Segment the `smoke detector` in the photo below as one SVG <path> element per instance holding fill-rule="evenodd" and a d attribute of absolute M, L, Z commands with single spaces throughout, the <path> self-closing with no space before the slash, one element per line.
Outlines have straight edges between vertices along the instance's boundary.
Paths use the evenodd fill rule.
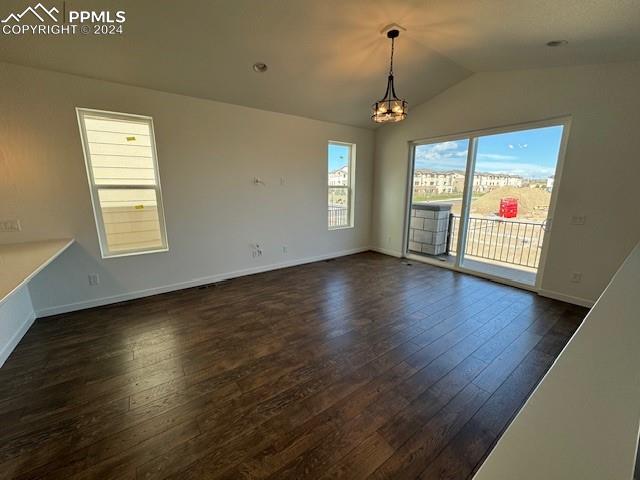
<path fill-rule="evenodd" d="M 257 73 L 263 73 L 267 71 L 268 67 L 265 63 L 260 62 L 256 62 L 258 63 L 253 64 L 252 69 Z"/>

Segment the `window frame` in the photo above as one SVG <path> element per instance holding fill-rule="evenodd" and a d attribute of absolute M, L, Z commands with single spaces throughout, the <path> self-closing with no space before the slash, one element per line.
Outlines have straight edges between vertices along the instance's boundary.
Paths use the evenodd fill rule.
<path fill-rule="evenodd" d="M 102 259 L 166 252 L 169 248 L 164 211 L 154 127 L 153 118 L 149 116 L 76 107 L 76 112 L 79 128 L 92 205 Z M 154 185 L 97 185 L 94 178 L 86 128 L 84 120 L 85 114 L 102 116 L 109 119 L 129 121 L 134 120 L 142 120 L 148 123 L 150 130 L 150 140 L 155 181 Z M 99 196 L 99 190 L 153 190 L 155 194 L 159 226 L 162 245 L 156 248 L 147 248 L 134 249 L 118 252 L 111 252 L 108 247 L 106 232 Z"/>
<path fill-rule="evenodd" d="M 327 179 L 326 183 L 327 189 L 326 195 L 327 203 L 327 214 L 329 205 L 328 198 L 329 190 L 333 188 L 342 188 L 347 190 L 347 197 L 348 201 L 347 212 L 347 223 L 343 225 L 333 226 L 329 225 L 329 215 L 327 215 L 327 226 L 329 231 L 354 228 L 355 222 L 355 179 L 356 157 L 356 144 L 349 142 L 328 140 L 327 149 L 332 145 L 347 146 L 349 150 L 348 172 L 349 172 L 348 184 L 344 186 L 329 185 L 329 170 L 327 167 Z M 329 160 L 327 150 L 327 166 Z"/>

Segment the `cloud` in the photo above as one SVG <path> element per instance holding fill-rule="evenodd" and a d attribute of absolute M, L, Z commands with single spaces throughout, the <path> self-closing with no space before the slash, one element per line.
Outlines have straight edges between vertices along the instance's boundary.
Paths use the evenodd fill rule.
<path fill-rule="evenodd" d="M 531 163 L 508 163 L 497 161 L 479 161 L 475 170 L 484 172 L 510 174 L 513 175 L 518 175 L 527 178 L 545 178 L 554 174 L 555 170 L 554 168 Z"/>
<path fill-rule="evenodd" d="M 438 171 L 462 171 L 466 170 L 467 142 L 456 142 L 452 141 L 429 145 L 421 145 L 416 148 L 415 155 L 415 168 L 420 169 L 428 169 Z M 521 176 L 527 178 L 545 178 L 554 174 L 555 168 L 534 163 L 526 163 L 523 158 L 515 151 L 510 155 L 495 153 L 478 153 L 476 171 L 490 173 L 501 173 Z M 514 144 L 512 150 L 526 148 L 527 144 Z M 523 151 L 522 155 L 526 155 Z"/>
<path fill-rule="evenodd" d="M 427 168 L 439 170 L 455 170 L 464 169 L 465 160 L 467 155 L 466 142 L 447 141 L 435 144 L 427 145 L 421 145 L 417 147 L 415 155 L 417 168 Z"/>
<path fill-rule="evenodd" d="M 518 158 L 517 156 L 509 155 L 496 154 L 486 153 L 480 153 L 476 155 L 478 159 L 500 160 L 517 160 Z"/>
<path fill-rule="evenodd" d="M 509 149 L 513 149 L 515 148 L 513 144 L 509 144 L 508 147 Z"/>
<path fill-rule="evenodd" d="M 436 152 L 442 152 L 451 150 L 455 150 L 459 147 L 458 146 L 457 142 L 451 141 L 445 141 L 447 142 L 443 142 L 432 145 L 429 146 L 431 151 Z"/>

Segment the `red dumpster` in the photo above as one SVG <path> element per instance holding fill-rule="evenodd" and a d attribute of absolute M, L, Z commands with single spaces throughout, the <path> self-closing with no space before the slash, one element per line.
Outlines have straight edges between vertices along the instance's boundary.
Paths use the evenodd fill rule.
<path fill-rule="evenodd" d="M 499 216 L 505 218 L 513 218 L 517 217 L 518 211 L 518 198 L 502 198 L 500 201 Z"/>

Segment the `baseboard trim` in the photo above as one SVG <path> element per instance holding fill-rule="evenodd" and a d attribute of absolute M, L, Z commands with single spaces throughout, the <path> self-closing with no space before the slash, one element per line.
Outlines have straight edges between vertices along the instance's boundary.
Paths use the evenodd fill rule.
<path fill-rule="evenodd" d="M 397 258 L 401 258 L 403 257 L 402 253 L 394 250 L 382 248 L 380 247 L 370 247 L 370 249 L 369 250 L 386 255 L 392 256 Z"/>
<path fill-rule="evenodd" d="M 27 332 L 34 322 L 36 318 L 35 311 L 31 310 L 21 324 L 19 328 L 10 339 L 2 348 L 0 352 L 0 367 L 2 367 L 22 338 Z"/>
<path fill-rule="evenodd" d="M 578 297 L 572 296 L 549 290 L 542 289 L 538 291 L 539 295 L 553 299 L 562 301 L 584 307 L 591 308 L 595 303 L 594 301 Z"/>
<path fill-rule="evenodd" d="M 106 297 L 40 309 L 36 311 L 36 317 L 40 318 L 122 302 L 170 292 L 214 283 L 230 279 L 264 272 L 306 264 L 361 253 L 372 249 L 368 247 L 361 247 L 352 249 L 321 255 L 261 266 L 203 277 L 183 282 Z"/>
<path fill-rule="evenodd" d="M 464 269 L 460 269 L 441 262 L 430 261 L 413 256 L 409 256 L 409 258 L 431 265 L 438 267 L 445 268 L 462 273 L 468 274 L 513 287 L 535 292 L 542 296 L 572 304 L 589 308 L 593 307 L 595 301 L 568 295 L 553 291 L 542 289 L 538 290 L 534 287 L 488 275 Z M 369 250 L 402 259 L 403 255 L 399 252 L 379 247 L 371 247 Z"/>

